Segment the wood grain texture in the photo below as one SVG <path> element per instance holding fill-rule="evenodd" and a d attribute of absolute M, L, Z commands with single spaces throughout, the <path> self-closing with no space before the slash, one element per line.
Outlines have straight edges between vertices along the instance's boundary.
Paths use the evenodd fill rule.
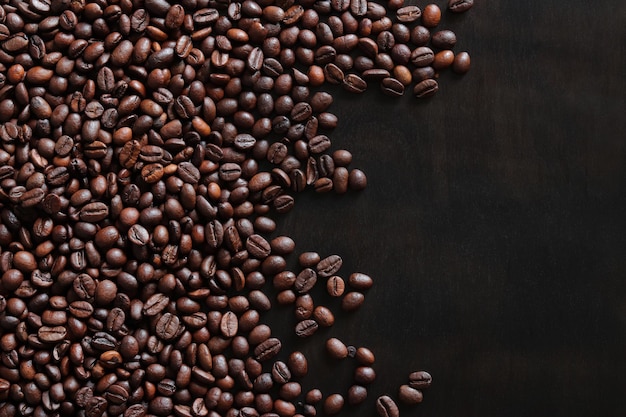
<path fill-rule="evenodd" d="M 372 275 L 376 281 L 360 311 L 347 315 L 337 314 L 336 326 L 319 332 L 310 341 L 290 345 L 307 352 L 312 373 L 303 388 L 318 384 L 326 394 L 347 391 L 354 364 L 333 362 L 324 355 L 324 340 L 336 336 L 348 344 L 370 347 L 376 354 L 377 379 L 364 406 L 347 414 L 374 416 L 374 398 L 386 392 L 397 398 L 397 389 L 413 370 L 428 369 L 435 379 L 421 406 L 401 409 L 404 416 L 617 416 L 626 414 L 626 360 L 626 139 L 626 4 L 607 1 L 479 1 L 465 16 L 444 16 L 441 27 L 454 30 L 459 40 L 454 50 L 471 52 L 473 68 L 465 77 L 442 74 L 439 95 L 427 102 L 388 99 L 374 89 L 359 97 L 338 93 L 331 110 L 339 116 L 340 126 L 332 133 L 333 149 L 346 148 L 354 153 L 353 165 L 368 173 L 369 187 L 361 193 L 342 196 L 299 195 L 295 209 L 279 221 L 279 230 L 295 238 L 298 252 L 315 249 L 323 255 L 338 253 L 344 258 L 343 277 L 356 270 Z M 290 318 L 273 311 L 271 322 L 292 326 Z"/>

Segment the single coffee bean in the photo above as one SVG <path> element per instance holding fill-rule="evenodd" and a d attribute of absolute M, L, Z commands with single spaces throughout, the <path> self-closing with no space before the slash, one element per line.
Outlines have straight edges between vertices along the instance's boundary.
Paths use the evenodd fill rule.
<path fill-rule="evenodd" d="M 356 272 L 351 274 L 348 279 L 348 284 L 353 288 L 357 290 L 362 291 L 369 289 L 373 286 L 373 279 L 368 275 L 361 273 Z"/>
<path fill-rule="evenodd" d="M 79 214 L 80 220 L 91 223 L 95 223 L 99 222 L 103 220 L 108 216 L 109 212 L 109 208 L 105 203 L 99 202 L 94 202 L 86 205 L 81 209 Z"/>
<path fill-rule="evenodd" d="M 376 408 L 378 413 L 380 417 L 399 417 L 399 410 L 397 405 L 392 398 L 386 395 L 384 395 L 377 398 L 376 403 Z"/>
<path fill-rule="evenodd" d="M 371 384 L 375 380 L 376 376 L 375 372 L 372 367 L 366 366 L 360 366 L 355 369 L 354 374 L 354 379 L 358 384 L 366 385 Z"/>
<path fill-rule="evenodd" d="M 302 352 L 297 351 L 290 353 L 287 363 L 292 374 L 296 378 L 301 378 L 305 376 L 308 372 L 308 362 L 305 355 Z"/>
<path fill-rule="evenodd" d="M 342 296 L 345 290 L 345 284 L 344 280 L 340 277 L 335 275 L 330 277 L 327 281 L 327 285 L 326 286 L 328 294 L 332 297 L 338 297 Z"/>
<path fill-rule="evenodd" d="M 328 396 L 324 401 L 323 406 L 323 410 L 326 414 L 330 415 L 334 415 L 339 413 L 342 409 L 344 405 L 345 401 L 342 395 L 334 393 Z"/>
<path fill-rule="evenodd" d="M 359 308 L 363 304 L 364 300 L 364 295 L 357 291 L 353 291 L 344 295 L 342 299 L 341 308 L 345 311 L 349 311 L 347 312 L 353 311 Z"/>
<path fill-rule="evenodd" d="M 355 353 L 355 357 L 358 362 L 363 365 L 370 366 L 375 362 L 375 357 L 372 351 L 367 348 L 363 347 L 360 347 L 356 349 Z"/>
<path fill-rule="evenodd" d="M 468 72 L 470 68 L 471 64 L 470 55 L 466 52 L 460 52 L 455 56 L 453 61 L 452 66 L 453 71 L 459 74 L 464 74 Z"/>
<path fill-rule="evenodd" d="M 431 40 L 433 46 L 440 49 L 451 49 L 456 45 L 457 39 L 455 33 L 449 30 L 443 30 L 436 32 L 432 35 Z"/>
<path fill-rule="evenodd" d="M 432 380 L 432 376 L 428 372 L 424 371 L 414 371 L 409 376 L 409 386 L 419 390 L 426 389 L 431 386 Z"/>
<path fill-rule="evenodd" d="M 315 285 L 317 281 L 317 273 L 312 268 L 306 268 L 298 274 L 294 283 L 294 288 L 299 294 L 305 293 L 311 290 Z"/>
<path fill-rule="evenodd" d="M 401 82 L 394 78 L 388 77 L 381 80 L 381 89 L 384 94 L 394 97 L 401 97 L 404 93 L 404 86 Z"/>
<path fill-rule="evenodd" d="M 225 337 L 230 338 L 234 337 L 237 333 L 238 329 L 238 319 L 236 315 L 231 311 L 227 311 L 222 317 L 220 325 L 220 329 L 222 333 Z"/>
<path fill-rule="evenodd" d="M 250 254 L 256 258 L 260 259 L 264 259 L 268 257 L 271 252 L 271 248 L 270 244 L 266 239 L 261 236 L 257 234 L 252 234 L 246 241 L 246 248 Z"/>
<path fill-rule="evenodd" d="M 367 396 L 367 390 L 364 386 L 358 385 L 352 385 L 348 390 L 348 403 L 351 405 L 356 405 L 360 404 L 366 400 Z"/>
<path fill-rule="evenodd" d="M 281 361 L 276 361 L 272 367 L 271 376 L 274 381 L 279 384 L 284 384 L 290 381 L 291 377 L 291 372 L 287 364 Z"/>
<path fill-rule="evenodd" d="M 313 316 L 315 320 L 320 326 L 325 327 L 329 327 L 333 325 L 335 320 L 333 315 L 331 311 L 327 307 L 321 306 L 317 306 L 313 312 Z"/>
<path fill-rule="evenodd" d="M 140 247 L 147 245 L 150 239 L 150 235 L 147 229 L 139 224 L 134 224 L 136 225 L 131 226 L 128 232 L 128 237 L 129 241 L 136 245 Z"/>
<path fill-rule="evenodd" d="M 326 341 L 326 349 L 329 354 L 332 358 L 339 359 L 345 359 L 348 355 L 348 350 L 345 344 L 336 338 L 331 338 Z"/>
<path fill-rule="evenodd" d="M 421 403 L 423 400 L 423 395 L 421 391 L 417 389 L 413 388 L 408 385 L 401 385 L 399 389 L 398 395 L 398 399 L 402 402 L 408 405 L 415 405 Z"/>
<path fill-rule="evenodd" d="M 416 84 L 413 91 L 414 95 L 418 98 L 427 98 L 431 97 L 437 93 L 438 89 L 438 84 L 436 80 L 432 79 L 426 79 Z"/>
<path fill-rule="evenodd" d="M 298 260 L 300 266 L 304 268 L 309 268 L 314 267 L 319 263 L 321 259 L 320 255 L 316 252 L 303 252 L 303 253 L 299 255 Z"/>
<path fill-rule="evenodd" d="M 434 52 L 429 48 L 425 46 L 421 46 L 413 50 L 410 56 L 411 62 L 418 67 L 424 67 L 430 65 L 434 60 Z"/>
<path fill-rule="evenodd" d="M 280 352 L 281 348 L 281 343 L 279 339 L 275 338 L 270 338 L 260 344 L 255 348 L 254 353 L 256 360 L 261 361 L 261 362 L 272 358 Z"/>
<path fill-rule="evenodd" d="M 66 338 L 67 333 L 67 329 L 63 326 L 52 326 L 54 327 L 46 326 L 41 326 L 38 330 L 37 335 L 40 341 L 47 343 L 56 343 Z"/>
<path fill-rule="evenodd" d="M 319 261 L 319 262 L 316 266 L 317 274 L 321 277 L 329 277 L 338 272 L 342 265 L 342 258 L 337 255 L 331 255 L 327 257 Z"/>
<path fill-rule="evenodd" d="M 319 326 L 315 320 L 310 319 L 306 319 L 297 323 L 295 330 L 296 336 L 304 338 L 309 337 L 313 335 L 317 330 Z"/>
<path fill-rule="evenodd" d="M 349 74 L 343 79 L 342 87 L 347 91 L 353 93 L 363 93 L 367 89 L 367 85 L 366 81 L 362 78 L 355 74 Z"/>
<path fill-rule="evenodd" d="M 448 3 L 448 9 L 453 12 L 458 13 L 460 13 L 468 11 L 473 6 L 474 2 L 473 0 L 449 0 Z"/>
<path fill-rule="evenodd" d="M 201 175 L 199 170 L 192 163 L 188 162 L 182 162 L 178 165 L 177 172 L 181 179 L 186 182 L 193 185 L 198 183 Z"/>
<path fill-rule="evenodd" d="M 422 23 L 425 27 L 430 28 L 436 27 L 440 23 L 441 17 L 441 11 L 439 7 L 435 4 L 429 4 L 424 7 L 422 15 Z"/>
<path fill-rule="evenodd" d="M 170 341 L 177 337 L 181 329 L 180 319 L 177 316 L 170 313 L 165 313 L 160 317 L 156 323 L 155 332 L 158 337 L 165 341 Z"/>
<path fill-rule="evenodd" d="M 451 50 L 447 49 L 438 52 L 435 56 L 432 65 L 435 70 L 440 71 L 449 67 L 453 64 L 454 60 L 454 54 Z"/>
<path fill-rule="evenodd" d="M 398 21 L 404 23 L 408 23 L 413 22 L 420 18 L 421 14 L 421 10 L 416 6 L 406 6 L 401 8 L 396 11 Z"/>

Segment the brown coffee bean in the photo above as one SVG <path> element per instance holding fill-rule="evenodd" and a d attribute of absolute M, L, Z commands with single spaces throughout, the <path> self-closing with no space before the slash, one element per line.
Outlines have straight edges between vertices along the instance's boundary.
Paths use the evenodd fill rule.
<path fill-rule="evenodd" d="M 360 385 L 352 385 L 348 391 L 348 403 L 351 405 L 356 405 L 360 404 L 366 400 L 367 396 L 367 389 Z"/>
<path fill-rule="evenodd" d="M 353 311 L 359 308 L 363 304 L 364 300 L 364 296 L 361 292 L 353 291 L 344 295 L 342 299 L 341 306 L 344 311 Z"/>
<path fill-rule="evenodd" d="M 453 71 L 459 74 L 464 74 L 468 72 L 470 68 L 471 64 L 470 55 L 466 52 L 460 52 L 455 56 L 453 61 L 452 66 Z"/>
<path fill-rule="evenodd" d="M 319 327 L 318 323 L 314 320 L 310 319 L 306 319 L 297 323 L 295 328 L 295 332 L 298 337 L 306 338 L 312 336 L 316 332 Z"/>
<path fill-rule="evenodd" d="M 271 359 L 279 353 L 281 349 L 281 343 L 279 339 L 275 338 L 269 338 L 257 346 L 254 351 L 255 359 L 262 362 Z"/>
<path fill-rule="evenodd" d="M 220 329 L 222 333 L 225 337 L 230 338 L 234 337 L 237 333 L 238 329 L 238 319 L 236 315 L 231 311 L 227 311 L 222 317 L 220 325 Z"/>
<path fill-rule="evenodd" d="M 429 388 L 432 383 L 432 376 L 428 372 L 424 371 L 414 371 L 409 376 L 409 387 L 420 390 Z"/>
<path fill-rule="evenodd" d="M 423 400 L 423 396 L 422 392 L 417 389 L 413 388 L 408 385 L 401 385 L 399 389 L 398 395 L 398 399 L 402 402 L 408 405 L 415 405 L 421 403 Z"/>
<path fill-rule="evenodd" d="M 344 280 L 340 277 L 335 275 L 336 276 L 332 276 L 328 279 L 326 284 L 327 292 L 331 297 L 338 297 L 342 296 L 345 290 L 345 284 Z"/>
<path fill-rule="evenodd" d="M 392 398 L 386 395 L 384 395 L 377 398 L 376 403 L 376 408 L 378 413 L 380 417 L 399 417 L 399 410 L 397 405 Z"/>
<path fill-rule="evenodd" d="M 371 288 L 373 285 L 373 279 L 369 276 L 365 274 L 356 272 L 351 274 L 348 279 L 348 284 L 353 288 L 360 291 L 364 291 Z"/>
<path fill-rule="evenodd" d="M 345 401 L 342 395 L 338 394 L 330 394 L 324 401 L 323 406 L 323 410 L 326 414 L 330 415 L 334 415 L 339 413 L 342 409 L 344 405 Z"/>
<path fill-rule="evenodd" d="M 348 350 L 345 344 L 336 338 L 331 338 L 326 341 L 326 349 L 329 354 L 332 358 L 339 359 L 345 359 L 348 355 Z"/>
<path fill-rule="evenodd" d="M 165 341 L 170 341 L 178 336 L 182 329 L 179 317 L 170 313 L 165 313 L 157 320 L 155 329 L 156 335 L 160 338 Z"/>
<path fill-rule="evenodd" d="M 331 255 L 321 260 L 320 260 L 316 266 L 317 274 L 321 277 L 329 277 L 338 272 L 342 265 L 342 258 L 337 255 Z"/>
<path fill-rule="evenodd" d="M 406 7 L 399 8 L 396 12 L 398 21 L 405 23 L 413 22 L 420 18 L 421 14 L 421 10 L 416 6 L 404 6 Z"/>
<path fill-rule="evenodd" d="M 67 333 L 67 329 L 63 326 L 42 326 L 38 329 L 37 334 L 39 340 L 45 343 L 56 343 L 66 338 Z"/>
<path fill-rule="evenodd" d="M 317 281 L 317 274 L 314 269 L 308 268 L 304 268 L 296 277 L 294 284 L 294 288 L 299 294 L 305 293 L 311 290 L 315 285 Z"/>
<path fill-rule="evenodd" d="M 431 97 L 437 93 L 438 89 L 438 84 L 436 80 L 432 79 L 426 79 L 416 84 L 413 91 L 414 95 L 418 98 L 427 98 Z"/>
<path fill-rule="evenodd" d="M 473 0 L 449 0 L 448 3 L 448 9 L 453 12 L 458 13 L 466 12 L 468 10 L 473 6 L 474 2 Z"/>
<path fill-rule="evenodd" d="M 80 220 L 91 223 L 96 223 L 103 220 L 107 217 L 109 213 L 109 209 L 107 205 L 101 202 L 94 202 L 86 205 L 81 209 L 79 214 Z"/>

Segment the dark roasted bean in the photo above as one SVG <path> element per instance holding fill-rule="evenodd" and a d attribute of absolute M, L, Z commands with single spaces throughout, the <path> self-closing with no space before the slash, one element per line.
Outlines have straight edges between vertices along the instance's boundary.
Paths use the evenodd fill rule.
<path fill-rule="evenodd" d="M 399 417 L 399 410 L 397 405 L 388 395 L 384 395 L 377 398 L 376 403 L 376 408 L 380 417 Z"/>

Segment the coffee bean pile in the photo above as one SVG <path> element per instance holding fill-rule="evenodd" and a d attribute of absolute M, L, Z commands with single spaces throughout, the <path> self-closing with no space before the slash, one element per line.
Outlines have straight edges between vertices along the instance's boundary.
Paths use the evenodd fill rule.
<path fill-rule="evenodd" d="M 347 150 L 332 150 L 329 135 L 339 120 L 328 111 L 334 96 L 317 88 L 330 84 L 358 94 L 377 83 L 385 94 L 398 97 L 412 84 L 415 97 L 430 97 L 438 91 L 437 74 L 449 67 L 461 74 L 470 70 L 467 52 L 453 53 L 457 35 L 448 30 L 437 30 L 443 13 L 435 3 L 421 8 L 395 0 L 383 4 L 364 0 L 181 0 L 7 0 L 0 7 L 0 416 L 76 416 L 313 417 L 318 411 L 336 415 L 344 405 L 343 394 L 324 395 L 318 388 L 301 393 L 309 362 L 301 351 L 285 352 L 279 339 L 262 317 L 275 305 L 292 306 L 296 321 L 294 337 L 310 337 L 321 327 L 333 326 L 336 312 L 314 302 L 311 291 L 324 285 L 329 296 L 339 298 L 342 312 L 359 309 L 373 280 L 363 272 L 340 276 L 341 256 L 301 252 L 295 272 L 286 266 L 296 244 L 289 236 L 276 236 L 275 213 L 286 213 L 295 206 L 294 194 L 306 190 L 342 193 L 366 187 L 365 173 L 351 167 L 352 157 Z M 331 338 L 326 345 L 331 358 L 354 358 L 359 364 L 347 396 L 349 405 L 361 404 L 375 378 L 373 352 Z M 430 385 L 430 374 L 417 372 L 397 395 L 407 405 L 422 402 L 421 390 Z M 398 417 L 397 405 L 387 395 L 376 402 L 382 417 Z M 449 0 L 450 12 L 464 12 L 473 6 L 473 0 Z"/>

